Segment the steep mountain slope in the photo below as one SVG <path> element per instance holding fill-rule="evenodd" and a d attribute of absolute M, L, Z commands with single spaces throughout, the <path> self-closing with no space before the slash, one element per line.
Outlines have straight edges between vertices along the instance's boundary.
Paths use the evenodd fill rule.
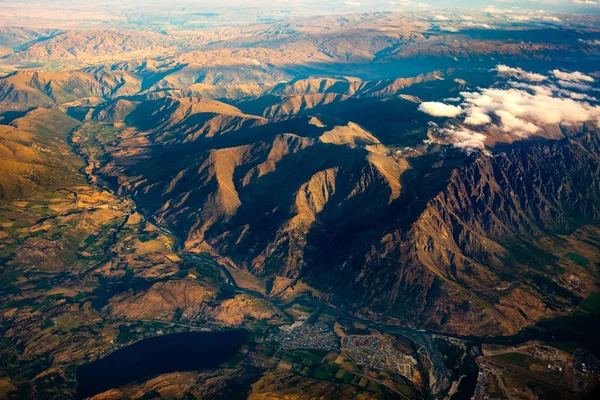
<path fill-rule="evenodd" d="M 143 56 L 154 55 L 163 55 L 181 48 L 181 43 L 176 38 L 156 32 L 146 31 L 98 30 L 73 31 L 57 32 L 53 35 L 29 42 L 23 45 L 13 54 L 5 56 L 2 61 L 8 63 L 46 62 L 52 60 L 87 62 L 92 60 L 101 61 L 106 58 L 110 60 L 123 58 L 125 54 L 127 59 Z M 188 45 L 193 45 L 191 41 L 195 41 L 199 45 L 205 41 L 202 37 L 188 35 L 190 36 L 178 38 L 182 41 L 187 40 Z"/>
<path fill-rule="evenodd" d="M 568 309 L 590 290 L 595 274 L 557 260 L 557 233 L 571 234 L 584 220 L 597 221 L 597 150 L 594 127 L 584 125 L 570 129 L 553 127 L 550 138 L 563 140 L 518 144 L 504 156 L 499 143 L 493 157 L 467 155 L 427 136 L 429 118 L 417 105 L 441 91 L 451 96 L 497 79 L 487 71 L 471 73 L 453 70 L 424 74 L 411 78 L 364 80 L 356 78 L 292 78 L 279 70 L 252 63 L 252 58 L 271 54 L 254 48 L 240 53 L 240 66 L 232 59 L 231 69 L 214 68 L 220 61 L 218 53 L 233 52 L 229 47 L 211 50 L 194 62 L 167 58 L 157 61 L 129 62 L 65 73 L 18 72 L 0 79 L 0 98 L 5 106 L 5 117 L 10 121 L 31 107 L 59 105 L 76 120 L 63 124 L 68 131 L 80 122 L 84 123 L 72 133 L 74 145 L 91 141 L 88 170 L 116 190 L 132 196 L 144 211 L 179 234 L 188 249 L 214 251 L 267 282 L 268 295 L 286 297 L 302 284 L 328 294 L 328 300 L 357 314 L 460 333 L 473 332 L 477 323 L 481 333 L 510 334 L 538 319 Z M 44 176 L 53 174 L 39 154 L 26 156 L 23 148 L 6 147 L 36 166 Z M 23 171 L 17 183 L 4 182 L 6 196 L 35 186 Z M 537 255 L 552 253 L 537 264 L 527 260 L 530 251 Z M 232 97 L 231 105 L 210 97 Z M 525 307 L 517 303 L 518 296 L 528 300 Z"/>
<path fill-rule="evenodd" d="M 58 110 L 37 109 L 20 118 L 15 120 L 9 125 L 0 125 L 0 200 L 12 199 L 25 196 L 41 189 L 45 189 L 68 182 L 77 183 L 78 179 L 73 177 L 73 172 L 82 167 L 81 162 L 70 151 L 70 147 L 66 144 L 67 134 L 79 123 Z"/>
<path fill-rule="evenodd" d="M 398 155 L 362 126 L 329 118 L 303 117 L 277 121 L 244 116 L 236 109 L 213 101 L 199 104 L 201 109 L 239 118 L 250 118 L 250 125 L 234 125 L 215 136 L 196 124 L 192 103 L 166 98 L 137 105 L 148 125 L 136 121 L 135 111 L 123 120 L 137 129 L 116 132 L 118 144 L 111 151 L 112 157 L 103 161 L 99 173 L 121 191 L 131 194 L 152 216 L 181 234 L 188 249 L 211 250 L 229 257 L 240 267 L 264 279 L 277 281 L 271 296 L 284 295 L 300 281 L 328 295 L 329 302 L 375 318 L 391 318 L 399 323 L 440 329 L 462 334 L 511 334 L 543 317 L 569 309 L 592 288 L 596 274 L 556 258 L 556 249 L 564 248 L 565 239 L 554 235 L 570 233 L 599 219 L 600 150 L 598 135 L 592 126 L 563 130 L 564 139 L 520 144 L 491 156 L 468 156 L 459 151 L 435 149 L 419 157 L 407 158 Z"/>
<path fill-rule="evenodd" d="M 392 231 L 386 234 L 364 259 L 360 258 L 353 273 L 345 268 L 340 281 L 332 284 L 331 289 L 337 287 L 341 296 L 350 287 L 354 289 L 356 307 L 362 302 L 373 309 L 399 316 L 405 322 L 418 321 L 422 324 L 464 333 L 505 333 L 513 333 L 547 313 L 566 309 L 592 286 L 595 275 L 576 265 L 566 265 L 547 253 L 553 253 L 553 247 L 568 249 L 566 238 L 551 234 L 569 234 L 586 223 L 597 223 L 600 216 L 599 201 L 600 143 L 597 132 L 590 132 L 549 144 L 534 144 L 489 157 L 482 157 L 453 173 L 446 188 L 430 202 L 409 229 Z M 308 282 L 322 282 L 323 271 L 319 268 Z M 387 295 L 382 294 L 381 285 L 386 287 Z"/>
<path fill-rule="evenodd" d="M 401 90 L 417 84 L 438 80 L 443 80 L 444 75 L 439 72 L 434 72 L 413 77 L 368 81 L 363 81 L 357 78 L 319 78 L 299 79 L 289 82 L 277 84 L 273 89 L 268 91 L 268 94 L 279 95 L 289 95 L 328 94 L 332 93 L 348 96 L 356 96 L 389 97 L 399 94 Z"/>
<path fill-rule="evenodd" d="M 37 29 L 31 29 L 20 27 L 5 27 L 0 28 L 0 56 L 11 54 L 15 49 L 22 45 L 32 41 L 37 40 L 42 37 L 46 37 L 54 35 L 60 32 L 55 30 Z"/>
<path fill-rule="evenodd" d="M 127 94 L 131 95 L 138 92 L 141 84 L 131 74 L 121 71 L 99 71 L 93 74 L 79 71 L 69 72 L 49 72 L 45 73 L 24 71 L 12 74 L 0 80 L 0 111 L 17 110 L 28 110 L 34 108 L 61 104 L 76 100 L 92 97 L 109 98 Z"/>
<path fill-rule="evenodd" d="M 128 187 L 142 189 L 148 197 L 139 200 L 156 210 L 158 218 L 194 234 L 189 239 L 195 242 L 202 241 L 205 232 L 218 221 L 223 222 L 237 213 L 237 209 L 244 203 L 252 207 L 258 206 L 261 212 L 268 212 L 269 204 L 287 215 L 286 219 L 313 219 L 321 206 L 307 203 L 308 197 L 287 197 L 306 184 L 306 196 L 311 198 L 317 195 L 314 190 L 322 192 L 322 201 L 329 196 L 326 182 L 338 174 L 351 173 L 354 168 L 367 168 L 371 176 L 365 184 L 375 180 L 381 188 L 385 205 L 394 192 L 398 196 L 398 179 L 400 167 L 393 163 L 389 165 L 379 160 L 380 154 L 387 151 L 383 146 L 377 147 L 379 141 L 357 126 L 339 127 L 329 131 L 307 124 L 307 131 L 325 132 L 320 139 L 312 135 L 302 136 L 295 134 L 277 134 L 275 127 L 269 135 L 259 127 L 245 132 L 245 141 L 255 137 L 253 142 L 235 147 L 188 151 L 183 148 L 153 148 L 147 153 L 151 157 L 146 161 L 129 163 L 127 151 L 120 152 L 115 164 L 106 167 L 107 172 L 113 167 L 120 170 L 122 163 L 130 165 Z M 174 152 L 181 152 L 179 158 L 169 165 L 162 165 L 159 171 L 153 157 L 161 157 Z M 286 176 L 281 174 L 277 165 L 282 160 L 286 161 L 294 174 Z M 240 215 L 258 215 L 252 210 L 243 210 Z M 326 164 L 331 170 L 323 175 L 319 172 Z M 149 188 L 146 174 L 151 175 L 154 182 Z M 366 190 L 359 187 L 348 187 L 348 196 L 352 190 Z M 247 197 L 254 199 L 252 204 L 243 200 Z M 288 200 L 291 210 L 284 210 Z M 168 142 L 161 140 L 161 146 Z M 278 194 L 274 187 L 279 187 Z"/>
<path fill-rule="evenodd" d="M 93 118 L 100 121 L 116 123 L 125 123 L 147 133 L 144 139 L 153 142 L 158 142 L 162 145 L 172 145 L 193 142 L 201 138 L 211 138 L 240 130 L 262 125 L 267 121 L 263 118 L 245 114 L 235 107 L 224 103 L 206 98 L 178 98 L 165 97 L 155 100 L 138 102 L 134 101 L 120 100 L 105 107 L 97 109 Z"/>
<path fill-rule="evenodd" d="M 248 105 L 252 113 L 272 116 L 296 114 L 302 110 L 325 104 L 352 95 L 388 97 L 398 94 L 401 90 L 416 84 L 441 79 L 440 72 L 406 79 L 375 81 L 353 80 L 350 85 L 328 84 L 329 79 L 312 79 L 304 81 L 295 81 L 290 86 L 277 83 L 291 80 L 292 76 L 277 70 L 266 71 L 261 67 L 210 68 L 185 64 L 171 64 L 163 65 L 152 63 L 133 65 L 127 63 L 110 67 L 98 67 L 66 72 L 44 72 L 18 71 L 0 79 L 0 111 L 21 111 L 44 106 L 58 105 L 88 98 L 110 99 L 137 96 L 146 99 L 157 99 L 161 97 L 231 99 L 258 98 L 269 91 L 273 94 L 271 104 L 266 103 L 264 98 L 255 104 L 251 100 Z M 260 109 L 271 106 L 272 110 Z M 282 102 L 282 98 L 288 98 L 287 102 Z"/>

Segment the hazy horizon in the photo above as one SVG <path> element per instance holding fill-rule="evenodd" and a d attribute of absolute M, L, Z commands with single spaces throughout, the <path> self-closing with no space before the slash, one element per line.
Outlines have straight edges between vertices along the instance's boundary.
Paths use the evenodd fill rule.
<path fill-rule="evenodd" d="M 446 12 L 465 9 L 475 12 L 483 12 L 497 17 L 519 15 L 521 22 L 528 13 L 561 13 L 594 14 L 600 13 L 600 4 L 595 0 L 533 0 L 520 2 L 513 0 L 484 1 L 460 0 L 456 1 L 436 0 L 415 1 L 411 0 L 331 0 L 327 1 L 307 0 L 277 0 L 273 2 L 232 0 L 217 1 L 211 0 L 200 3 L 189 0 L 178 0 L 170 1 L 158 0 L 143 2 L 138 0 L 127 2 L 107 0 L 90 4 L 71 0 L 39 0 L 32 2 L 17 0 L 10 0 L 1 2 L 3 6 L 0 10 L 0 26 L 17 26 L 76 29 L 99 27 L 151 27 L 156 29 L 203 28 L 243 25 L 291 18 L 354 13 L 385 12 Z"/>

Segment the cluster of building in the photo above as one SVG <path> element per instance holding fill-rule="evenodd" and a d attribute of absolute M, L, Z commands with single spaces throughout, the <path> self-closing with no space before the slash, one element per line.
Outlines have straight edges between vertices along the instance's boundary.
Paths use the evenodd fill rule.
<path fill-rule="evenodd" d="M 304 324 L 296 326 L 289 330 L 280 330 L 279 332 L 273 333 L 267 338 L 267 341 L 278 343 L 280 348 L 285 350 L 290 349 L 306 349 L 333 350 L 339 348 L 337 336 L 327 324 L 319 322 L 315 324 Z"/>
<path fill-rule="evenodd" d="M 538 359 L 552 361 L 565 362 L 567 358 L 566 354 L 562 352 L 557 349 L 545 346 L 535 346 L 530 349 L 529 353 L 534 357 Z"/>
<path fill-rule="evenodd" d="M 600 375 L 600 361 L 593 355 L 587 351 L 581 349 L 577 349 L 573 355 L 573 366 L 575 371 L 579 373 L 584 375 L 588 374 L 595 375 Z"/>
<path fill-rule="evenodd" d="M 348 336 L 345 341 L 345 349 L 356 363 L 371 369 L 391 371 L 410 379 L 413 375 L 418 362 L 411 356 L 402 353 L 397 350 L 390 344 L 385 342 L 381 337 L 375 336 Z"/>
<path fill-rule="evenodd" d="M 476 385 L 475 391 L 473 395 L 472 400 L 481 400 L 488 399 L 487 392 L 490 380 L 489 374 L 480 369 Z"/>

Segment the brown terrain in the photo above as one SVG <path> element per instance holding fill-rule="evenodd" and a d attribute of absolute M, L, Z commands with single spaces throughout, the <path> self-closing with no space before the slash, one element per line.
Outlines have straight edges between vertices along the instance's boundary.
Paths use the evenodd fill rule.
<path fill-rule="evenodd" d="M 0 228 L 2 351 L 0 398 L 7 393 L 74 396 L 74 366 L 96 360 L 145 337 L 190 330 L 248 329 L 254 335 L 234 360 L 212 371 L 165 374 L 98 394 L 93 399 L 138 398 L 153 392 L 164 398 L 207 397 L 241 392 L 251 399 L 444 397 L 460 376 L 469 354 L 461 339 L 514 335 L 554 318 L 573 316 L 597 290 L 600 240 L 600 147 L 595 78 L 570 93 L 594 115 L 571 123 L 548 123 L 527 137 L 493 128 L 495 120 L 477 129 L 486 146 L 465 151 L 434 133 L 461 124 L 461 117 L 438 118 L 420 111 L 423 102 L 454 98 L 483 87 L 514 88 L 515 76 L 504 76 L 491 69 L 499 63 L 519 60 L 548 75 L 548 65 L 566 65 L 600 56 L 600 48 L 586 41 L 597 34 L 591 19 L 574 18 L 564 31 L 540 22 L 524 28 L 500 22 L 492 35 L 457 22 L 457 32 L 446 30 L 426 14 L 379 14 L 330 16 L 199 31 L 106 28 L 85 29 L 0 28 Z M 350 336 L 386 349 L 383 331 L 403 328 L 424 329 L 451 336 L 462 355 L 458 367 L 431 352 L 436 339 L 422 340 L 419 332 L 389 352 L 411 360 L 398 371 L 382 366 L 359 359 Z M 273 337 L 318 322 L 312 336 L 325 335 L 326 347 L 300 351 L 273 344 Z M 318 324 L 332 328 L 324 334 Z"/>

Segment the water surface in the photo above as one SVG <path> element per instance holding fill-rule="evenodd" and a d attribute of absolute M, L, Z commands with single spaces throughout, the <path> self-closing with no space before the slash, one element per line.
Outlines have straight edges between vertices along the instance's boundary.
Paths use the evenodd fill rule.
<path fill-rule="evenodd" d="M 77 368 L 76 377 L 78 383 L 77 394 L 82 397 L 86 397 L 139 380 L 160 374 L 179 371 L 188 371 L 215 368 L 234 357 L 249 337 L 248 332 L 241 330 L 231 330 L 218 332 L 192 332 L 173 334 L 145 339 L 123 348 L 106 357 Z"/>

